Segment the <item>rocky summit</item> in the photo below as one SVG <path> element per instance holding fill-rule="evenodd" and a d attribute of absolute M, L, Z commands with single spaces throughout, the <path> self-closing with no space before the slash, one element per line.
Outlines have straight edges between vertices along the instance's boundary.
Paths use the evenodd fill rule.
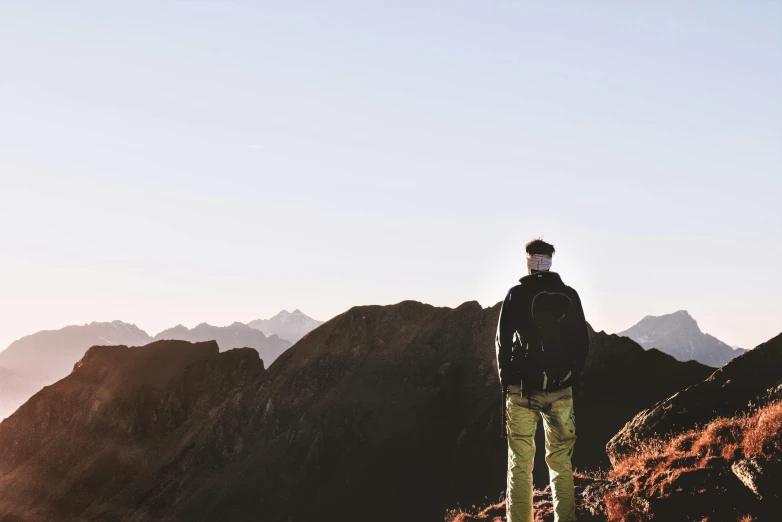
<path fill-rule="evenodd" d="M 215 342 L 158 341 L 142 347 L 102 346 L 92 347 L 66 378 L 42 390 L 0 425 L 0 520 L 256 520 L 288 522 L 314 520 L 439 521 L 447 508 L 497 497 L 505 488 L 506 442 L 499 436 L 501 405 L 493 343 L 500 305 L 485 309 L 473 301 L 452 309 L 407 301 L 391 306 L 355 306 L 309 333 L 265 370 L 255 349 L 220 350 Z M 655 350 L 646 351 L 627 338 L 591 332 L 592 345 L 576 402 L 580 434 L 574 458 L 577 466 L 597 466 L 606 461 L 605 443 L 638 411 L 707 376 L 713 370 L 696 363 L 682 363 Z"/>
<path fill-rule="evenodd" d="M 247 323 L 248 326 L 264 332 L 267 336 L 276 335 L 283 339 L 295 344 L 305 335 L 322 324 L 323 322 L 309 317 L 298 309 L 291 312 L 283 310 L 276 315 L 268 319 L 257 319 Z"/>
<path fill-rule="evenodd" d="M 638 324 L 618 334 L 630 338 L 646 349 L 656 348 L 682 361 L 694 360 L 713 367 L 719 367 L 747 351 L 740 348 L 733 348 L 720 340 L 701 331 L 697 323 L 687 311 L 681 310 L 674 313 L 660 316 L 646 316 Z"/>

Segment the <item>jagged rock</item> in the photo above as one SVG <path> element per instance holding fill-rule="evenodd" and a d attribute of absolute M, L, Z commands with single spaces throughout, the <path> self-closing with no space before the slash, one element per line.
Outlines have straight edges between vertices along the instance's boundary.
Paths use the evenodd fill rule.
<path fill-rule="evenodd" d="M 741 482 L 755 494 L 761 498 L 763 497 L 765 483 L 762 468 L 760 462 L 756 459 L 744 459 L 734 462 L 731 467 L 732 471 Z"/>

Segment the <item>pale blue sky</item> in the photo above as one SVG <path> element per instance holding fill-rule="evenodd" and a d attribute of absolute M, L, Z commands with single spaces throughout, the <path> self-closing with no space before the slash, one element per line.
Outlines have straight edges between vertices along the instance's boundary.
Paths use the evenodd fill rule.
<path fill-rule="evenodd" d="M 322 320 L 359 304 L 389 304 L 408 298 L 450 307 L 475 298 L 486 307 L 497 302 L 524 271 L 523 242 L 541 233 L 558 247 L 553 269 L 581 293 L 588 318 L 596 328 L 619 332 L 647 315 L 688 309 L 704 329 L 731 344 L 752 347 L 782 331 L 782 2 L 557 2 L 469 1 L 353 2 L 148 1 L 125 2 L 3 1 L 0 10 L 0 346 L 33 331 L 95 320 L 123 319 L 154 333 L 170 325 L 246 321 L 296 307 Z"/>

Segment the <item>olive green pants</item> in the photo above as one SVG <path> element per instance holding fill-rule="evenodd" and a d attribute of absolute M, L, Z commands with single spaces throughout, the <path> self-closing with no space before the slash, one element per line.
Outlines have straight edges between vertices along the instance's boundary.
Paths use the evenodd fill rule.
<path fill-rule="evenodd" d="M 533 522 L 533 480 L 532 475 L 535 453 L 535 434 L 539 419 L 543 419 L 545 434 L 546 460 L 549 470 L 555 515 L 555 522 L 571 522 L 576 520 L 574 492 L 571 458 L 576 438 L 572 391 L 571 387 L 556 391 L 533 391 L 526 397 L 521 397 L 519 386 L 509 386 L 506 405 L 508 445 L 507 506 L 507 522 Z"/>

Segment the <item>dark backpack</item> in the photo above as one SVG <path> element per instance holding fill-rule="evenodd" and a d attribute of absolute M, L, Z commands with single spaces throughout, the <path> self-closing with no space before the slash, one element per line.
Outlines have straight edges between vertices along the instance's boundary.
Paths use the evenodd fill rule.
<path fill-rule="evenodd" d="M 580 335 L 583 325 L 576 305 L 571 297 L 565 293 L 556 291 L 540 291 L 531 299 L 529 325 L 522 369 L 525 385 L 544 390 L 560 389 L 573 384 L 570 380 L 575 369 L 575 352 L 580 342 Z"/>

